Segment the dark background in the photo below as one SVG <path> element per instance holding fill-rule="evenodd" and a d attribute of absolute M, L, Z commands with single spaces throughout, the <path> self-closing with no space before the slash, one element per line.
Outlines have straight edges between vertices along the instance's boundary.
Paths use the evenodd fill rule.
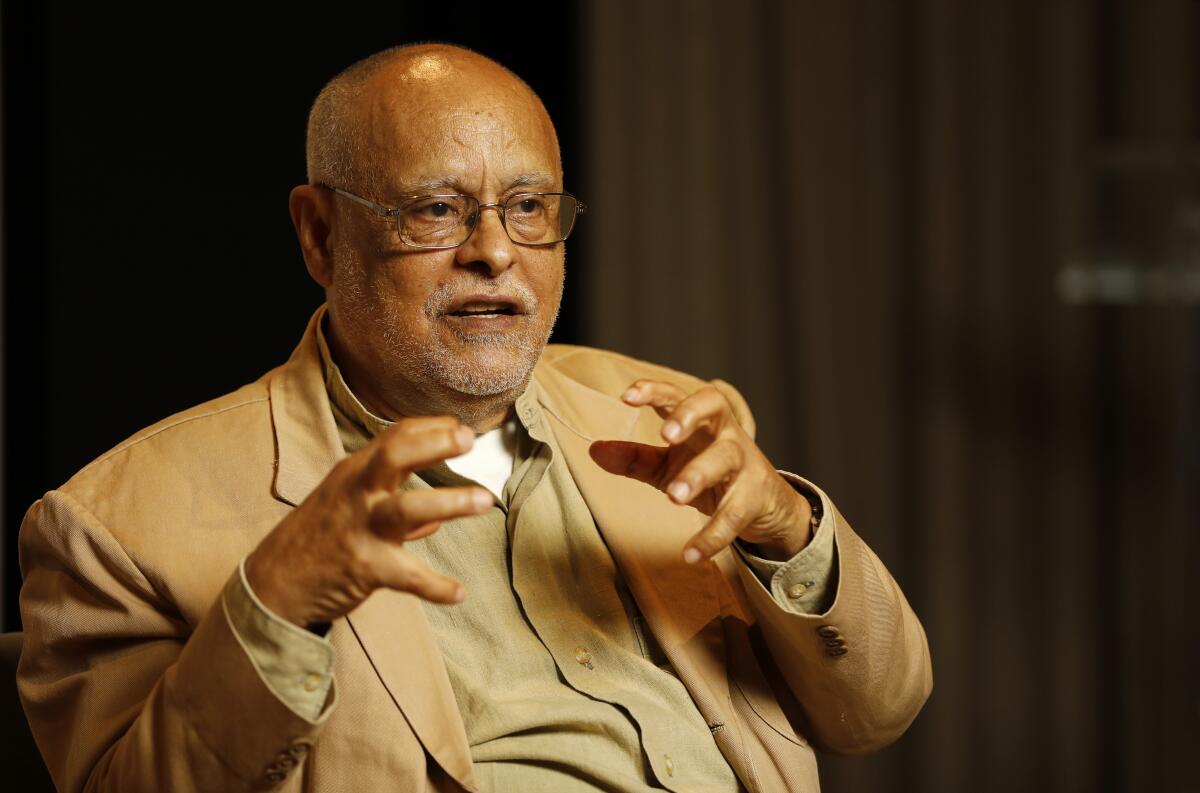
<path fill-rule="evenodd" d="M 537 4 L 431 3 L 141 6 L 4 0 L 3 25 L 3 627 L 18 629 L 16 532 L 27 505 L 122 438 L 170 413 L 232 389 L 285 359 L 322 296 L 305 273 L 286 210 L 287 192 L 304 178 L 303 135 L 306 110 L 322 84 L 348 63 L 392 44 L 431 39 L 467 44 L 513 68 L 541 94 L 560 131 L 569 188 L 590 204 L 568 254 L 567 292 L 556 340 L 596 344 L 737 384 L 757 412 L 761 443 L 774 463 L 818 481 L 893 572 L 924 623 L 934 659 L 935 693 L 907 735 L 872 758 L 820 758 L 826 791 L 1200 791 L 1192 757 L 1200 739 L 1200 627 L 1194 583 L 1200 564 L 1200 7 L 1196 0 L 922 0 L 887 2 L 864 0 L 603 0 Z M 658 208 L 652 224 L 630 220 L 644 207 Z"/>
<path fill-rule="evenodd" d="M 573 174 L 577 155 L 573 6 L 539 3 L 531 36 L 530 19 L 499 4 L 453 4 L 453 22 L 444 20 L 450 6 L 400 2 L 382 5 L 244 4 L 236 11 L 219 12 L 206 5 L 185 6 L 7 2 L 3 5 L 4 141 L 4 625 L 18 628 L 15 530 L 29 504 L 120 440 L 160 418 L 234 389 L 285 360 L 323 296 L 304 268 L 286 207 L 290 188 L 305 181 L 304 132 L 308 107 L 326 81 L 353 61 L 400 42 L 449 39 L 496 58 L 524 77 L 540 95 L 559 128 L 567 174 Z M 582 315 L 571 278 L 556 339 L 579 341 Z"/>

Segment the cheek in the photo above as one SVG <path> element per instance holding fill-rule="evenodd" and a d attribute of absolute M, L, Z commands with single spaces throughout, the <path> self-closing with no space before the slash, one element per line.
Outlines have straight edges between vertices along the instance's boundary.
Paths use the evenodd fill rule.
<path fill-rule="evenodd" d="M 531 286 L 537 291 L 540 298 L 546 300 L 556 296 L 561 292 L 564 280 L 564 255 L 560 252 L 546 252 L 545 258 L 539 260 L 531 275 Z"/>

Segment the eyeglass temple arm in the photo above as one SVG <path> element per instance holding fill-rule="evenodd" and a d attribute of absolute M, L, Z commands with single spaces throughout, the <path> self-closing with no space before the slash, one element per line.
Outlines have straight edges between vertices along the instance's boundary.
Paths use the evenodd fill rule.
<path fill-rule="evenodd" d="M 393 216 L 397 214 L 399 210 L 394 209 L 378 204 L 367 199 L 331 185 L 326 184 L 322 182 L 316 182 L 315 184 L 330 190 L 336 194 L 356 202 L 373 210 L 381 214 L 389 216 Z"/>

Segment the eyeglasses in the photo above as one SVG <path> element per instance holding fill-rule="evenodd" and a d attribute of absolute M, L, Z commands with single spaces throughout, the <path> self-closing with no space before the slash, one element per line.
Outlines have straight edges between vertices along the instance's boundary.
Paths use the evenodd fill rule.
<path fill-rule="evenodd" d="M 396 221 L 397 232 L 402 243 L 412 247 L 430 249 L 448 249 L 458 247 L 467 241 L 479 223 L 481 212 L 486 208 L 496 209 L 505 232 L 514 243 L 529 246 L 548 246 L 566 240 L 574 227 L 577 216 L 585 211 L 585 205 L 568 193 L 521 193 L 513 195 L 499 203 L 482 203 L 472 196 L 452 194 L 410 197 L 398 208 L 387 207 L 328 184 L 315 183 L 339 195 L 354 201 Z"/>

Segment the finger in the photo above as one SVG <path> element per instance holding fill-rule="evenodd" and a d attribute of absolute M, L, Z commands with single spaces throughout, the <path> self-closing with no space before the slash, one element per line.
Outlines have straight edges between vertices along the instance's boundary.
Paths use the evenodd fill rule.
<path fill-rule="evenodd" d="M 715 388 L 708 386 L 695 392 L 682 401 L 666 416 L 661 432 L 664 439 L 673 445 L 684 443 L 700 428 L 710 428 L 714 436 L 731 414 L 731 409 L 727 400 Z"/>
<path fill-rule="evenodd" d="M 427 601 L 446 604 L 460 603 L 465 597 L 465 590 L 461 582 L 433 570 L 425 564 L 391 545 L 392 554 L 380 554 L 379 582 L 383 586 L 397 591 L 408 592 Z"/>
<path fill-rule="evenodd" d="M 718 485 L 732 480 L 742 469 L 745 463 L 745 455 L 743 450 L 738 444 L 728 440 L 720 440 L 713 443 L 687 463 L 672 479 L 665 488 L 672 500 L 679 504 L 687 504 L 702 493 Z"/>
<path fill-rule="evenodd" d="M 706 525 L 686 543 L 683 554 L 684 561 L 690 564 L 710 558 L 734 542 L 751 520 L 751 512 L 742 502 L 736 489 L 731 489 Z"/>
<path fill-rule="evenodd" d="M 427 429 L 408 432 L 388 432 L 386 437 L 373 452 L 360 475 L 361 484 L 366 489 L 389 489 L 405 479 L 412 471 L 421 470 L 449 458 L 457 456 L 469 450 L 474 441 L 474 434 L 469 427 L 438 424 Z"/>
<path fill-rule="evenodd" d="M 659 487 L 662 481 L 667 460 L 667 448 L 626 441 L 595 441 L 589 448 L 589 454 L 600 467 L 611 473 L 632 478 Z"/>
<path fill-rule="evenodd" d="M 627 404 L 638 407 L 651 406 L 661 418 L 666 418 L 677 405 L 687 397 L 687 393 L 673 384 L 660 381 L 642 379 L 634 382 L 622 395 L 622 400 Z"/>
<path fill-rule="evenodd" d="M 427 536 L 437 529 L 428 525 L 460 517 L 480 514 L 487 511 L 495 503 L 492 494 L 481 487 L 458 487 L 402 491 L 378 500 L 372 505 L 368 514 L 368 527 L 376 535 L 390 539 L 405 541 L 419 538 L 413 535 L 419 530 L 423 530 L 419 536 Z"/>
<path fill-rule="evenodd" d="M 400 418 L 388 430 L 380 435 L 385 436 L 390 433 L 407 434 L 413 434 L 438 429 L 454 429 L 461 425 L 461 421 L 457 418 L 452 416 L 428 416 L 422 417 Z"/>
<path fill-rule="evenodd" d="M 434 416 L 428 417 L 401 418 L 386 430 L 373 438 L 366 448 L 373 450 L 386 443 L 396 436 L 409 436 L 439 429 L 455 429 L 461 425 L 460 419 L 450 416 Z"/>

